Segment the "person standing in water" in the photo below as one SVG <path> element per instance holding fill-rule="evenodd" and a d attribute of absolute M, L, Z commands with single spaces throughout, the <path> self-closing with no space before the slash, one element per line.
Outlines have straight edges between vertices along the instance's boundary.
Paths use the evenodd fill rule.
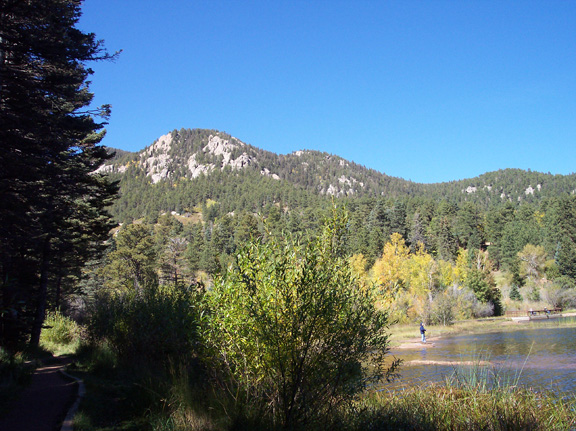
<path fill-rule="evenodd" d="M 422 343 L 426 343 L 426 334 L 425 336 L 426 329 L 424 327 L 424 322 L 421 322 L 420 328 L 421 338 Z"/>

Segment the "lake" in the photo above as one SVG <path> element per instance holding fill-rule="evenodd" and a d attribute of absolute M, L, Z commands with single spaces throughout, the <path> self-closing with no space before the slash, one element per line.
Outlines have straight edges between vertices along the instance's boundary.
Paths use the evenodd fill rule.
<path fill-rule="evenodd" d="M 469 378 L 472 369 L 478 369 L 490 376 L 491 383 L 510 384 L 517 382 L 519 386 L 529 387 L 537 391 L 546 390 L 559 394 L 572 395 L 576 392 L 576 328 L 564 325 L 576 322 L 575 318 L 561 318 L 552 320 L 519 323 L 512 329 L 480 334 L 445 336 L 433 342 L 434 346 L 392 351 L 393 356 L 405 360 L 400 369 L 401 377 L 386 388 L 397 389 L 403 386 L 424 385 L 434 382 L 443 382 L 455 373 L 461 378 Z M 478 364 L 488 364 L 486 368 Z M 419 332 L 416 325 L 415 335 Z"/>

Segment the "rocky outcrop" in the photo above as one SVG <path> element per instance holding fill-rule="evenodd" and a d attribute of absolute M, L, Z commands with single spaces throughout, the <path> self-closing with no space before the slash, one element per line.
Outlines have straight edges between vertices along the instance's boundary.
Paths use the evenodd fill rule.
<path fill-rule="evenodd" d="M 152 145 L 143 152 L 140 157 L 142 166 L 145 170 L 147 175 L 151 177 L 154 184 L 161 180 L 169 177 L 169 173 L 170 157 L 168 153 L 171 148 L 172 140 L 172 134 L 168 134 L 162 136 Z"/>
<path fill-rule="evenodd" d="M 174 139 L 171 133 L 161 137 L 153 144 L 140 153 L 140 166 L 151 179 L 153 184 L 170 177 L 180 166 L 186 166 L 188 170 L 188 177 L 195 178 L 203 174 L 208 174 L 216 169 L 223 169 L 229 165 L 233 170 L 244 169 L 259 162 L 246 152 L 237 153 L 247 145 L 235 138 L 226 139 L 218 135 L 210 135 L 207 144 L 199 151 L 188 156 L 186 160 L 180 160 L 181 156 L 176 156 L 177 152 L 173 151 Z"/>

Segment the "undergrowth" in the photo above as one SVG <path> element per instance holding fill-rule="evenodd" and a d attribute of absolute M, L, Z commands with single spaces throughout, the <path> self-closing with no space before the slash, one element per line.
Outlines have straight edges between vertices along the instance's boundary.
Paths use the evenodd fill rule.
<path fill-rule="evenodd" d="M 60 312 L 56 311 L 48 314 L 45 320 L 40 340 L 40 346 L 51 352 L 56 356 L 71 354 L 75 353 L 79 346 L 81 337 L 81 333 L 79 325 L 72 319 L 63 315 Z"/>
<path fill-rule="evenodd" d="M 27 363 L 26 356 L 22 353 L 11 353 L 0 347 L 0 411 L 4 408 L 6 403 L 15 396 L 20 388 L 29 383 L 34 367 L 31 363 Z"/>

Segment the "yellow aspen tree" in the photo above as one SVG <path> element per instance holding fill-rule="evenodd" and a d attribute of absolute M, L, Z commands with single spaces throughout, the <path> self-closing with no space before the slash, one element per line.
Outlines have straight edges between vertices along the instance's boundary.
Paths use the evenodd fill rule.
<path fill-rule="evenodd" d="M 442 260 L 437 261 L 438 269 L 438 276 L 440 285 L 445 288 L 454 284 L 455 275 L 454 274 L 454 266 L 449 262 Z"/>
<path fill-rule="evenodd" d="M 461 289 L 465 284 L 470 270 L 469 263 L 469 253 L 467 249 L 460 249 L 455 263 L 453 274 L 453 280 L 456 285 Z"/>
<path fill-rule="evenodd" d="M 372 269 L 372 279 L 375 284 L 380 287 L 382 293 L 383 299 L 387 299 L 391 300 L 403 283 L 403 268 L 409 257 L 410 252 L 402 236 L 398 233 L 393 233 L 390 238 L 389 242 L 385 244 L 383 251 L 382 257 L 376 261 Z"/>
<path fill-rule="evenodd" d="M 438 265 L 431 255 L 426 252 L 423 247 L 420 247 L 416 253 L 412 255 L 408 266 L 407 277 L 410 291 L 420 297 L 428 295 L 430 302 L 431 300 L 431 294 L 436 283 L 436 278 L 438 270 Z"/>
<path fill-rule="evenodd" d="M 367 270 L 367 261 L 366 257 L 362 254 L 354 254 L 349 258 L 350 266 L 351 271 L 353 276 L 357 278 L 361 286 L 365 289 L 369 284 L 369 276 Z"/>

